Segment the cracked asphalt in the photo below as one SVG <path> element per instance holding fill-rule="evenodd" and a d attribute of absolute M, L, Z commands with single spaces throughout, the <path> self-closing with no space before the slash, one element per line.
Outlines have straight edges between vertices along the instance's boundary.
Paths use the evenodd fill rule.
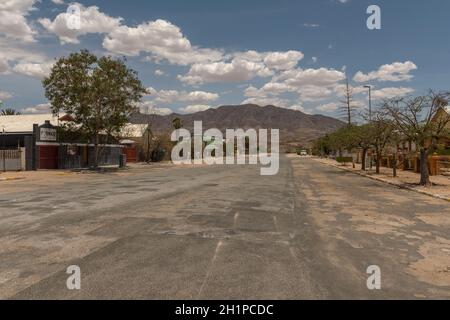
<path fill-rule="evenodd" d="M 279 175 L 260 177 L 258 166 L 137 167 L 123 173 L 72 175 L 53 181 L 29 182 L 25 180 L 4 182 L 0 186 L 0 298 L 5 299 L 384 299 L 450 298 L 450 206 L 447 202 L 397 188 L 318 163 L 314 159 L 281 156 Z M 81 290 L 68 290 L 66 286 L 66 268 L 77 264 L 81 269 Z M 372 264 L 381 268 L 382 290 L 368 290 L 366 269 Z"/>

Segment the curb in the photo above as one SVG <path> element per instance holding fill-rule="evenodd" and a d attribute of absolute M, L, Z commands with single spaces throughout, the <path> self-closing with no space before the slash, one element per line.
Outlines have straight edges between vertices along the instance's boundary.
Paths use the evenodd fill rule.
<path fill-rule="evenodd" d="M 398 188 L 401 189 L 408 190 L 425 195 L 438 199 L 450 202 L 450 198 L 437 194 L 433 194 L 402 184 L 398 184 L 388 181 L 384 180 L 381 178 L 376 177 L 359 172 L 347 169 L 348 168 L 341 167 L 331 164 L 326 163 L 319 161 L 318 160 L 319 163 L 342 170 L 358 175 L 364 177 L 377 181 L 385 183 Z"/>
<path fill-rule="evenodd" d="M 6 178 L 0 178 L 0 181 L 10 181 L 19 180 L 26 179 L 23 177 L 8 177 Z"/>

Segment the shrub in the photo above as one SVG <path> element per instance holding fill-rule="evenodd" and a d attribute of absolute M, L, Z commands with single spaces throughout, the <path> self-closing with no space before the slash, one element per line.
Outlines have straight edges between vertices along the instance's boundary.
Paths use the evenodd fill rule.
<path fill-rule="evenodd" d="M 339 163 L 344 163 L 344 164 L 349 162 L 353 162 L 353 158 L 351 157 L 336 157 L 336 161 Z"/>

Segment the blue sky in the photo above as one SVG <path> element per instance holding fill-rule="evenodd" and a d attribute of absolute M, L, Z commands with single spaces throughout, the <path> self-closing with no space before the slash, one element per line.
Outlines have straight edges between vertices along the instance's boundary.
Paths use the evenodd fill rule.
<path fill-rule="evenodd" d="M 262 105 L 270 104 L 314 114 L 337 115 L 343 92 L 343 79 L 347 76 L 353 88 L 355 105 L 363 110 L 367 104 L 367 94 L 364 85 L 372 84 L 375 100 L 401 95 L 425 93 L 427 89 L 449 90 L 450 51 L 448 15 L 450 2 L 445 0 L 414 1 L 318 0 L 230 0 L 226 1 L 204 0 L 155 0 L 149 1 L 127 0 L 80 1 L 76 3 L 81 13 L 81 23 L 78 31 L 67 28 L 69 2 L 61 0 L 4 0 L 0 5 L 0 100 L 7 106 L 29 113 L 49 112 L 40 81 L 48 73 L 55 58 L 86 48 L 100 55 L 127 56 L 129 66 L 137 70 L 142 81 L 152 94 L 145 98 L 141 105 L 142 111 L 163 114 L 173 112 L 193 112 L 225 104 L 256 103 Z M 369 30 L 366 25 L 368 5 L 377 4 L 381 9 L 381 30 Z"/>

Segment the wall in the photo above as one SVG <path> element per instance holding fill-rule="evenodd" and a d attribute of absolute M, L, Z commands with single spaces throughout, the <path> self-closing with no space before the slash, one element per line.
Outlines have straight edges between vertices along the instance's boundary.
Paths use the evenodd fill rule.
<path fill-rule="evenodd" d="M 3 170 L 10 171 L 19 171 L 23 169 L 22 166 L 22 152 L 19 150 L 0 150 L 0 170 L 3 171 Z"/>
<path fill-rule="evenodd" d="M 94 166 L 95 151 L 95 147 L 91 146 L 81 146 L 75 147 L 67 145 L 61 145 L 59 151 L 59 169 L 71 169 L 88 168 Z M 104 148 L 99 160 L 99 166 L 112 165 L 119 165 L 120 157 L 123 151 L 121 147 L 113 147 L 109 146 Z"/>

